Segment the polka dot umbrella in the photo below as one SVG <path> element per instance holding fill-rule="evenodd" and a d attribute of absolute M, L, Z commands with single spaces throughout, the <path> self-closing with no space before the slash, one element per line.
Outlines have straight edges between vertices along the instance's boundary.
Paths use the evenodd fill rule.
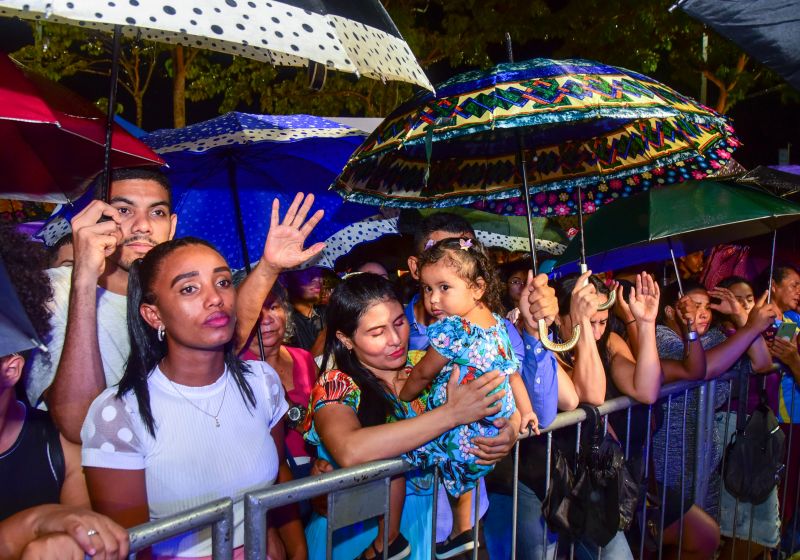
<path fill-rule="evenodd" d="M 208 240 L 216 246 L 235 269 L 260 258 L 264 246 L 272 201 L 277 197 L 286 209 L 298 192 L 314 193 L 315 208 L 325 210 L 325 217 L 314 229 L 307 243 L 322 241 L 345 226 L 375 213 L 375 207 L 345 201 L 328 188 L 351 154 L 364 138 L 365 132 L 319 117 L 304 115 L 258 115 L 239 113 L 228 114 L 180 129 L 164 129 L 147 134 L 140 139 L 166 161 L 169 167 L 166 171 L 171 181 L 175 211 L 178 216 L 177 236 L 191 235 Z"/>
<path fill-rule="evenodd" d="M 356 3 L 336 0 L 283 0 L 279 1 L 215 0 L 0 0 L 0 15 L 73 24 L 114 33 L 114 48 L 108 111 L 112 115 L 115 104 L 120 38 L 121 34 L 174 44 L 213 50 L 260 60 L 278 66 L 308 66 L 313 85 L 321 87 L 327 69 L 346 72 L 377 79 L 408 82 L 432 90 L 432 86 L 409 48 L 379 0 L 360 0 Z"/>

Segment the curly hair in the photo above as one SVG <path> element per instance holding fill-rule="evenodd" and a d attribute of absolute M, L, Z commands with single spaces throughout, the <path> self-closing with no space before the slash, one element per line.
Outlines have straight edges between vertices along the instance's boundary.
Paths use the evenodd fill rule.
<path fill-rule="evenodd" d="M 485 284 L 484 294 L 481 301 L 493 312 L 501 314 L 505 311 L 501 301 L 502 289 L 499 276 L 483 245 L 475 239 L 454 237 L 443 239 L 421 253 L 418 260 L 418 265 L 420 272 L 427 266 L 442 261 L 471 287 L 477 286 L 479 278 L 483 280 Z"/>
<path fill-rule="evenodd" d="M 45 247 L 41 244 L 33 241 L 25 235 L 16 231 L 13 224 L 0 224 L 0 257 L 5 265 L 11 282 L 15 289 L 20 301 L 34 328 L 41 338 L 45 336 L 50 330 L 49 320 L 51 313 L 46 302 L 52 299 L 53 295 L 48 275 L 45 271 L 49 261 L 49 255 Z"/>

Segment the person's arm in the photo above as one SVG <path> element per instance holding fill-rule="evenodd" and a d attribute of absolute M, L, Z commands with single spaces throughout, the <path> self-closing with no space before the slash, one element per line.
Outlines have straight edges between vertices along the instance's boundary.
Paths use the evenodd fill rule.
<path fill-rule="evenodd" d="M 97 334 L 97 290 L 98 280 L 105 270 L 107 257 L 114 253 L 122 237 L 118 223 L 120 218 L 116 209 L 102 201 L 95 200 L 72 219 L 74 259 L 67 325 L 61 353 L 53 383 L 44 395 L 51 415 L 60 432 L 70 441 L 80 444 L 80 430 L 90 404 L 106 388 L 106 383 Z M 102 216 L 112 218 L 108 221 L 97 223 Z"/>
<path fill-rule="evenodd" d="M 766 292 L 758 301 L 747 317 L 746 323 L 730 337 L 722 343 L 706 352 L 707 370 L 705 379 L 713 379 L 729 370 L 738 359 L 744 354 L 767 327 L 772 324 L 780 312 L 774 304 L 766 304 Z M 754 371 L 764 371 L 771 368 L 771 359 L 768 367 L 763 364 L 753 364 Z"/>
<path fill-rule="evenodd" d="M 26 509 L 0 521 L 0 560 L 16 560 L 31 541 L 55 534 L 65 534 L 72 538 L 86 554 L 101 558 L 127 558 L 129 543 L 128 532 L 107 517 L 86 509 L 54 504 L 49 504 Z M 90 529 L 98 533 L 92 537 L 88 535 Z"/>
<path fill-rule="evenodd" d="M 324 215 L 324 210 L 318 210 L 306 221 L 306 217 L 314 201 L 314 194 L 305 195 L 297 193 L 284 218 L 280 220 L 278 199 L 273 200 L 269 227 L 263 253 L 256 266 L 246 278 L 238 289 L 236 306 L 237 318 L 235 337 L 237 351 L 243 350 L 256 324 L 264 302 L 282 270 L 298 266 L 309 260 L 324 249 L 324 243 L 317 243 L 307 249 L 303 249 L 305 240 Z"/>
<path fill-rule="evenodd" d="M 582 330 L 574 352 L 574 365 L 571 375 L 574 386 L 580 402 L 595 405 L 600 405 L 605 401 L 606 381 L 605 372 L 594 337 L 590 319 L 597 309 L 598 305 L 598 298 L 595 287 L 590 283 L 585 283 L 592 271 L 588 271 L 579 277 L 572 292 L 570 315 L 573 324 L 580 325 Z"/>
<path fill-rule="evenodd" d="M 744 309 L 730 290 L 718 287 L 709 291 L 710 297 L 720 299 L 719 303 L 711 303 L 711 308 L 729 317 L 738 331 L 746 325 L 750 315 Z M 747 349 L 747 354 L 750 359 L 753 371 L 759 373 L 763 373 L 772 370 L 772 359 L 765 340 L 760 336 L 756 336 Z M 767 292 L 765 292 L 750 313 L 758 313 L 765 305 Z M 779 309 L 775 308 L 776 317 L 780 315 Z"/>
<path fill-rule="evenodd" d="M 107 516 L 125 528 L 129 528 L 149 521 L 149 513 L 146 490 L 145 469 L 135 470 L 116 469 L 96 467 L 85 467 L 84 469 L 88 488 L 93 510 Z"/>
<path fill-rule="evenodd" d="M 699 336 L 695 336 L 693 340 L 689 340 L 689 332 L 694 330 L 697 315 L 699 311 L 696 305 L 689 296 L 684 296 L 676 303 L 675 314 L 676 321 L 681 331 L 681 335 L 684 341 L 684 357 L 682 361 L 670 359 L 661 359 L 661 365 L 664 376 L 664 384 L 682 380 L 691 381 L 696 381 L 704 379 L 706 374 L 706 354 Z"/>
<path fill-rule="evenodd" d="M 645 404 L 651 404 L 657 401 L 662 382 L 662 369 L 658 354 L 655 333 L 655 322 L 658 311 L 658 305 L 660 293 L 658 285 L 649 274 L 641 273 L 636 276 L 635 286 L 631 288 L 629 299 L 626 305 L 637 325 L 637 335 L 638 351 L 635 358 L 629 346 L 615 333 L 609 333 L 608 348 L 610 355 L 610 373 L 615 384 L 621 392 Z"/>
<path fill-rule="evenodd" d="M 513 373 L 509 378 L 509 382 L 515 402 L 516 408 L 520 415 L 520 429 L 524 432 L 530 427 L 538 436 L 539 432 L 539 421 L 531 403 L 528 392 L 522 379 L 518 373 Z"/>
<path fill-rule="evenodd" d="M 400 399 L 407 402 L 415 399 L 425 388 L 429 386 L 438 373 L 448 364 L 448 359 L 444 357 L 431 345 L 425 354 L 413 368 L 409 377 L 398 395 Z"/>
<path fill-rule="evenodd" d="M 568 411 L 575 410 L 579 406 L 580 402 L 571 377 L 559 363 L 557 363 L 558 393 L 558 410 L 563 411 Z"/>
<path fill-rule="evenodd" d="M 625 328 L 627 339 L 627 344 L 634 357 L 637 357 L 639 342 L 638 328 L 636 318 L 631 310 L 629 305 L 623 296 L 623 287 L 619 285 L 616 288 L 617 296 L 614 308 L 613 307 L 614 314 L 623 324 Z"/>
<path fill-rule="evenodd" d="M 490 392 L 501 385 L 503 378 L 499 372 L 490 372 L 464 385 L 458 385 L 459 370 L 455 366 L 447 387 L 448 400 L 441 406 L 415 417 L 377 426 L 362 427 L 354 410 L 346 404 L 331 402 L 314 411 L 314 425 L 326 448 L 341 467 L 349 467 L 371 461 L 396 457 L 422 446 L 442 434 L 460 425 L 473 422 L 496 413 L 502 408 L 499 399 L 505 394 L 501 391 L 489 397 Z"/>
<path fill-rule="evenodd" d="M 522 339 L 524 351 L 521 375 L 527 389 L 534 411 L 538 417 L 540 427 L 547 427 L 555 418 L 558 412 L 560 387 L 558 381 L 557 361 L 553 353 L 545 348 L 539 339 L 538 326 L 539 318 L 551 323 L 558 312 L 558 304 L 555 292 L 547 283 L 547 275 L 541 274 L 534 278 L 533 273 L 529 271 L 525 287 L 523 289 L 519 308 L 523 326 Z"/>
<path fill-rule="evenodd" d="M 60 503 L 66 505 L 90 508 L 90 502 L 86 482 L 81 464 L 81 447 L 65 439 L 62 435 L 60 438 L 63 452 L 65 465 L 65 476 L 60 495 Z"/>

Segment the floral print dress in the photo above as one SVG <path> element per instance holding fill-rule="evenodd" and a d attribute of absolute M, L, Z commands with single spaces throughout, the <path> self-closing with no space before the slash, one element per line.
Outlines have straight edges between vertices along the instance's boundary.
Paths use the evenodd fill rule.
<path fill-rule="evenodd" d="M 459 383 L 464 384 L 490 371 L 499 370 L 506 378 L 496 391 L 505 390 L 501 411 L 478 422 L 460 426 L 436 438 L 427 444 L 405 456 L 410 462 L 420 467 L 436 465 L 440 468 L 445 489 L 453 496 L 459 496 L 473 489 L 478 481 L 492 470 L 492 466 L 476 464 L 476 458 L 470 451 L 474 437 L 495 437 L 499 431 L 492 423 L 498 418 L 509 418 L 515 410 L 515 404 L 507 376 L 519 372 L 520 364 L 514 353 L 504 322 L 501 317 L 495 314 L 495 324 L 486 330 L 458 316 L 450 316 L 430 325 L 426 330 L 432 347 L 449 361 L 434 379 L 426 405 L 429 411 L 447 402 L 447 385 L 454 363 L 460 366 Z"/>

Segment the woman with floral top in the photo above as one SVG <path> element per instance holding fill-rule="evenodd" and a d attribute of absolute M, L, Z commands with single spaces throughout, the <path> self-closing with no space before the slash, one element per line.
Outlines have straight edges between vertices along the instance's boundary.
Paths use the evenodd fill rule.
<path fill-rule="evenodd" d="M 449 385 L 447 402 L 434 410 L 426 411 L 426 394 L 408 403 L 401 402 L 397 396 L 408 378 L 410 368 L 406 366 L 409 326 L 401 303 L 393 285 L 380 276 L 364 273 L 349 277 L 340 284 L 332 294 L 328 310 L 325 363 L 334 358 L 337 368 L 323 373 L 312 391 L 309 415 L 306 420 L 306 440 L 318 446 L 318 456 L 341 468 L 371 461 L 395 457 L 416 449 L 457 426 L 475 421 L 498 412 L 503 391 L 489 396 L 502 382 L 500 373 L 492 372 L 470 383 L 457 385 L 458 368 L 454 368 Z M 431 491 L 422 496 L 415 491 L 429 483 L 418 475 L 411 476 L 407 487 L 402 477 L 392 482 L 388 558 L 397 560 L 413 554 L 415 558 L 429 558 Z M 383 526 L 372 521 L 337 531 L 334 536 L 334 558 L 373 558 L 382 554 Z M 474 440 L 476 455 L 488 464 L 498 460 L 508 452 L 513 441 L 503 443 L 508 434 L 516 435 L 519 426 L 513 426 L 492 440 L 483 437 Z M 306 530 L 310 558 L 324 557 L 326 519 L 315 514 Z"/>

